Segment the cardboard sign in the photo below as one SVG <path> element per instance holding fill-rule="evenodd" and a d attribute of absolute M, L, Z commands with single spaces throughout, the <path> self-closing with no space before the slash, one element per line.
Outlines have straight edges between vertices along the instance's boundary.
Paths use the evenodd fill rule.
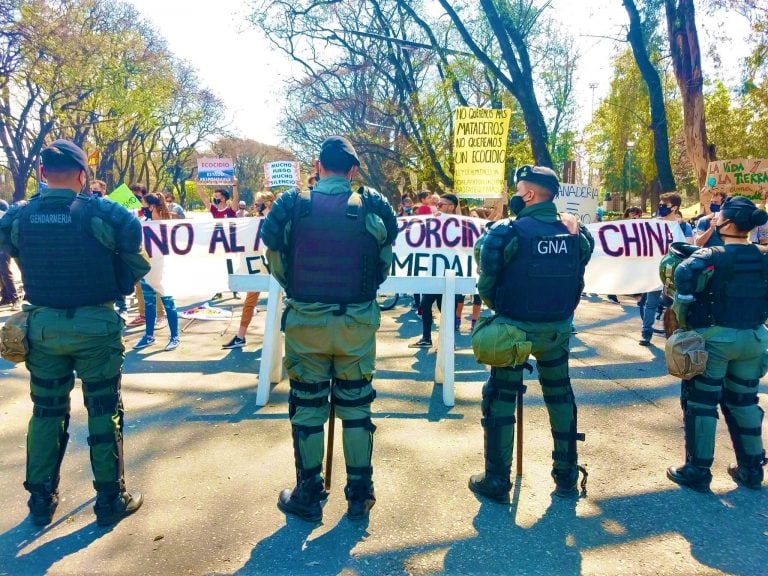
<path fill-rule="evenodd" d="M 234 163 L 232 159 L 228 158 L 198 158 L 198 179 L 202 184 L 219 185 L 230 185 L 234 183 Z"/>
<path fill-rule="evenodd" d="M 732 160 L 709 162 L 706 186 L 709 192 L 716 191 L 721 191 L 730 196 L 738 195 L 747 197 L 757 203 L 762 203 L 768 193 L 768 160 L 762 159 L 738 159 Z"/>
<path fill-rule="evenodd" d="M 585 185 L 567 184 L 561 184 L 559 195 L 555 199 L 555 203 L 559 212 L 566 212 L 572 214 L 578 218 L 582 224 L 588 224 L 598 221 L 596 217 L 598 204 L 598 190 Z"/>
<path fill-rule="evenodd" d="M 298 162 L 288 161 L 277 161 L 264 164 L 265 182 L 265 187 L 270 188 L 280 186 L 298 186 L 300 182 L 300 171 Z"/>
<path fill-rule="evenodd" d="M 503 195 L 504 187 L 507 144 L 511 113 L 510 109 L 493 109 L 460 107 L 455 110 L 454 143 L 453 155 L 454 159 L 454 192 L 460 197 L 483 198 L 499 197 Z"/>

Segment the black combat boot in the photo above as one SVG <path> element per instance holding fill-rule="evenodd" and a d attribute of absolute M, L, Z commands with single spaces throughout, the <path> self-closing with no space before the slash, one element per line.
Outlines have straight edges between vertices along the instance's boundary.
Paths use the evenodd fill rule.
<path fill-rule="evenodd" d="M 131 494 L 123 489 L 119 492 L 97 492 L 97 496 L 94 509 L 98 526 L 106 527 L 115 524 L 125 517 L 134 513 L 143 505 L 143 495 L 138 492 Z"/>
<path fill-rule="evenodd" d="M 586 497 L 587 493 L 586 489 L 588 474 L 586 469 L 583 466 L 575 465 L 567 469 L 553 468 L 551 474 L 555 482 L 555 486 L 554 495 L 563 498 L 568 498 L 572 499 L 581 496 Z M 579 471 L 582 475 L 582 481 L 578 486 Z"/>
<path fill-rule="evenodd" d="M 704 493 L 709 492 L 712 476 L 709 468 L 695 466 L 691 463 L 687 463 L 681 467 L 671 467 L 667 469 L 666 474 L 669 479 L 680 485 L 688 487 L 696 491 Z"/>
<path fill-rule="evenodd" d="M 285 489 L 280 493 L 277 505 L 280 510 L 287 514 L 291 514 L 309 522 L 320 522 L 322 519 L 322 507 L 329 494 L 324 489 L 322 478 L 318 477 L 314 477 L 306 480 L 301 480 L 294 489 Z"/>
<path fill-rule="evenodd" d="M 484 473 L 473 475 L 470 478 L 468 486 L 471 491 L 479 495 L 483 496 L 500 503 L 507 504 L 510 502 L 510 497 L 511 483 L 509 477 L 509 469 L 507 473 L 501 475 L 493 474 L 487 471 Z"/>
<path fill-rule="evenodd" d="M 57 508 L 59 500 L 58 490 L 52 487 L 51 483 L 41 484 L 32 484 L 25 482 L 24 486 L 30 493 L 28 504 L 33 523 L 37 526 L 45 526 L 51 523 L 54 514 Z"/>
<path fill-rule="evenodd" d="M 764 478 L 765 452 L 757 456 L 741 455 L 737 454 L 737 464 L 731 464 L 728 468 L 728 472 L 735 482 L 748 488 L 756 490 L 761 489 Z"/>
<path fill-rule="evenodd" d="M 347 517 L 351 520 L 359 520 L 368 516 L 369 512 L 374 505 L 376 501 L 373 484 L 370 478 L 363 478 L 361 479 L 348 481 L 344 491 L 348 504 Z"/>

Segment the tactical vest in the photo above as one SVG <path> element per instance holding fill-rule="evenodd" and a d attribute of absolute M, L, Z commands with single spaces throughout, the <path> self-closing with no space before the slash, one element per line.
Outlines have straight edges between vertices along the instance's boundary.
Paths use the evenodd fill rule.
<path fill-rule="evenodd" d="M 366 214 L 364 196 L 356 194 L 326 194 L 314 192 L 307 199 L 304 195 L 295 202 L 292 223 L 287 295 L 297 301 L 342 304 L 369 302 L 375 298 L 379 283 L 378 273 L 380 248 L 378 242 L 366 229 Z"/>
<path fill-rule="evenodd" d="M 768 317 L 768 254 L 763 253 L 755 245 L 736 245 L 732 244 L 721 247 L 712 247 L 713 274 L 707 285 L 705 292 L 696 294 L 696 298 L 689 307 L 687 321 L 692 328 L 699 328 L 713 325 L 741 329 L 752 329 L 765 322 Z"/>
<path fill-rule="evenodd" d="M 573 313 L 579 301 L 582 285 L 582 272 L 579 251 L 579 236 L 570 234 L 562 222 L 546 223 L 532 217 L 522 217 L 511 224 L 518 239 L 518 249 L 513 261 L 502 270 L 496 289 L 495 304 L 496 312 L 517 320 L 537 322 L 561 321 L 569 318 Z"/>
<path fill-rule="evenodd" d="M 113 300 L 119 295 L 113 261 L 113 253 L 96 239 L 91 230 L 91 199 L 79 195 L 73 199 L 37 197 L 19 212 L 19 258 L 26 298 L 31 304 L 61 309 L 103 304 Z"/>

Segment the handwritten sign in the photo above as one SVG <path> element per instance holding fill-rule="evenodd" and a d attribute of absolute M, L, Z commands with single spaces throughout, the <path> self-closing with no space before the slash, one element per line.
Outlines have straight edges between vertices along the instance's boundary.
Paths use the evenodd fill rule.
<path fill-rule="evenodd" d="M 198 158 L 198 179 L 202 184 L 219 185 L 229 185 L 234 183 L 234 163 L 232 159 L 228 158 L 204 158 Z"/>
<path fill-rule="evenodd" d="M 455 110 L 454 144 L 454 192 L 461 197 L 486 198 L 503 196 L 507 145 L 511 111 L 507 109 L 493 109 L 460 107 Z"/>
<path fill-rule="evenodd" d="M 270 188 L 280 186 L 298 186 L 300 179 L 300 174 L 299 163 L 292 161 L 277 161 L 264 164 L 265 182 L 265 187 Z"/>
<path fill-rule="evenodd" d="M 768 192 L 768 160 L 762 159 L 738 159 L 732 160 L 709 162 L 706 186 L 709 192 L 720 191 L 731 196 L 744 196 L 758 202 L 763 202 Z"/>
<path fill-rule="evenodd" d="M 598 190 L 585 185 L 567 184 L 561 184 L 559 194 L 555 201 L 558 211 L 572 214 L 578 218 L 582 224 L 589 224 L 596 221 L 596 217 L 598 204 Z"/>

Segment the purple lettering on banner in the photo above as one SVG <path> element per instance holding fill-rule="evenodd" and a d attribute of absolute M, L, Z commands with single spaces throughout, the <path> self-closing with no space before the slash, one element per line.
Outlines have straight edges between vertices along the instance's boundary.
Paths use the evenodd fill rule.
<path fill-rule="evenodd" d="M 408 245 L 412 247 L 419 247 L 423 244 L 426 234 L 425 227 L 424 223 L 420 220 L 411 220 L 406 230 L 405 238 Z M 413 235 L 413 231 L 418 223 L 419 237 L 414 241 Z"/>
<path fill-rule="evenodd" d="M 462 223 L 462 247 L 474 247 L 476 241 L 482 233 L 472 220 L 464 220 Z"/>
<path fill-rule="evenodd" d="M 393 259 L 391 268 L 390 273 L 391 276 L 398 276 L 397 271 L 398 269 L 402 269 L 407 272 L 403 275 L 409 276 L 413 276 L 413 252 L 408 253 L 404 260 L 399 260 L 397 252 L 393 252 Z"/>
<path fill-rule="evenodd" d="M 607 238 L 606 237 L 607 232 L 621 233 L 621 232 L 618 226 L 611 224 L 600 227 L 599 233 L 599 237 L 602 249 L 607 255 L 615 257 L 622 256 L 624 252 L 621 246 L 616 250 L 611 249 Z"/>
<path fill-rule="evenodd" d="M 632 251 L 630 247 L 633 243 L 636 247 L 636 255 L 641 255 L 643 251 L 642 248 L 640 236 L 636 223 L 622 223 L 620 227 L 622 234 L 625 254 L 628 256 L 633 255 Z M 630 225 L 632 230 L 630 232 Z"/>
<path fill-rule="evenodd" d="M 441 221 L 437 218 L 429 218 L 426 223 L 426 248 L 441 248 L 442 246 L 439 231 L 441 227 Z"/>
<path fill-rule="evenodd" d="M 460 221 L 455 218 L 447 218 L 443 224 L 442 231 L 442 237 L 444 244 L 448 247 L 454 247 L 458 245 L 462 242 L 462 226 Z M 458 232 L 453 239 L 449 239 L 448 236 L 449 225 Z"/>
<path fill-rule="evenodd" d="M 261 256 L 249 256 L 245 258 L 246 264 L 247 269 L 249 274 L 265 273 L 266 264 L 265 259 Z"/>
<path fill-rule="evenodd" d="M 222 224 L 216 224 L 212 232 L 209 247 L 209 253 L 212 254 L 216 253 L 217 244 L 221 243 L 225 253 L 229 253 L 230 249 L 226 233 Z"/>
<path fill-rule="evenodd" d="M 152 258 L 154 250 L 153 247 L 156 247 L 164 255 L 169 255 L 169 247 L 167 229 L 167 225 L 163 224 L 158 225 L 159 231 L 159 237 L 150 226 L 143 226 L 143 232 L 144 246 L 148 256 Z"/>
<path fill-rule="evenodd" d="M 668 234 L 668 230 L 666 226 L 659 222 L 648 222 L 644 223 L 649 237 L 649 256 L 654 256 L 654 242 L 661 254 L 665 254 L 667 246 L 663 240 L 664 232 L 662 226 Z"/>
<path fill-rule="evenodd" d="M 645 225 L 641 224 L 639 228 L 643 241 L 643 251 L 642 256 L 647 257 L 649 256 L 649 248 L 650 240 L 648 236 L 647 230 Z"/>
<path fill-rule="evenodd" d="M 237 224 L 232 221 L 229 225 L 229 232 L 230 252 L 245 252 L 245 247 L 237 244 Z"/>
<path fill-rule="evenodd" d="M 401 237 L 401 233 L 409 226 L 411 221 L 405 218 L 399 217 L 397 220 L 397 224 L 398 236 L 394 242 L 393 246 L 397 246 L 397 239 Z"/>
<path fill-rule="evenodd" d="M 194 244 L 194 227 L 189 223 L 181 223 L 173 226 L 171 230 L 170 241 L 173 252 L 178 255 L 185 255 L 190 252 Z M 186 230 L 187 237 L 186 240 L 186 246 L 181 247 L 178 237 L 179 230 Z"/>

